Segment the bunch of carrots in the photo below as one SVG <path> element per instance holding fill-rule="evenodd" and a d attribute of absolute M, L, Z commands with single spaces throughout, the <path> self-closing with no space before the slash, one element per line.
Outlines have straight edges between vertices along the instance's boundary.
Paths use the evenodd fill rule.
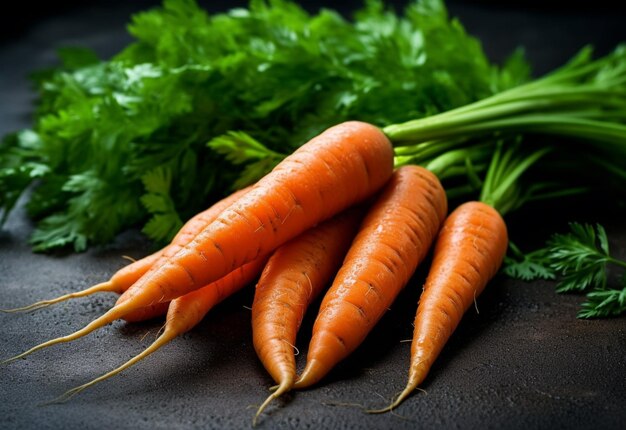
<path fill-rule="evenodd" d="M 290 390 L 311 387 L 358 347 L 400 293 L 432 248 L 432 262 L 416 312 L 407 386 L 389 406 L 371 412 L 390 411 L 407 398 L 422 382 L 465 313 L 499 269 L 508 248 L 508 235 L 503 216 L 533 195 L 519 187 L 521 176 L 540 160 L 561 149 L 554 146 L 529 146 L 513 137 L 526 131 L 572 136 L 572 121 L 588 141 L 599 142 L 592 155 L 600 163 L 609 163 L 602 151 L 624 152 L 624 125 L 599 121 L 598 110 L 614 108 L 616 101 L 594 97 L 594 110 L 580 100 L 594 92 L 589 83 L 578 95 L 568 84 L 592 69 L 586 65 L 577 75 L 572 70 L 526 86 L 438 116 L 382 129 L 364 122 L 350 121 L 331 127 L 292 153 L 253 186 L 236 192 L 188 221 L 171 243 L 163 249 L 118 271 L 110 280 L 83 291 L 29 305 L 18 310 L 30 310 L 101 291 L 120 293 L 117 303 L 103 315 L 72 334 L 45 342 L 5 361 L 9 362 L 51 345 L 75 340 L 119 318 L 134 322 L 166 314 L 166 325 L 160 337 L 146 350 L 118 368 L 61 396 L 61 401 L 129 367 L 194 326 L 219 302 L 257 279 L 252 311 L 252 336 L 257 355 L 277 385 L 255 414 L 254 422 L 270 402 Z M 469 176 L 485 172 L 479 199 L 469 199 L 448 213 L 448 197 L 440 179 L 460 171 Z M 298 329 L 311 302 L 324 294 L 314 325 L 304 368 L 298 375 L 294 351 Z M 567 94 L 562 103 L 546 103 L 541 97 L 547 88 Z M 492 133 L 510 129 L 512 138 L 494 137 Z M 572 190 L 564 189 L 543 195 L 564 195 Z M 429 153 L 428 163 L 418 162 L 423 153 Z"/>
<path fill-rule="evenodd" d="M 67 336 L 45 342 L 9 360 L 17 359 L 47 346 L 76 339 L 119 318 L 134 322 L 167 313 L 164 332 L 148 349 L 119 368 L 91 382 L 67 392 L 65 398 L 123 370 L 197 324 L 212 307 L 259 276 L 252 308 L 253 339 L 259 357 L 278 385 L 258 411 L 257 416 L 271 400 L 292 389 L 308 387 L 318 382 L 341 360 L 355 350 L 398 295 L 437 238 L 435 260 L 417 318 L 410 387 L 418 386 L 465 310 L 497 270 L 507 248 L 507 234 L 503 220 L 494 209 L 478 201 L 462 205 L 447 217 L 447 196 L 437 176 L 421 166 L 405 166 L 394 170 L 392 144 L 379 128 L 360 122 L 348 122 L 332 127 L 300 148 L 252 187 L 236 192 L 190 220 L 167 247 L 120 270 L 107 282 L 81 292 L 37 303 L 21 310 L 35 308 L 100 291 L 112 291 L 122 294 L 114 307 L 81 330 Z M 314 328 L 305 369 L 297 376 L 294 355 L 295 336 L 308 306 L 332 279 L 332 284 L 324 296 Z"/>

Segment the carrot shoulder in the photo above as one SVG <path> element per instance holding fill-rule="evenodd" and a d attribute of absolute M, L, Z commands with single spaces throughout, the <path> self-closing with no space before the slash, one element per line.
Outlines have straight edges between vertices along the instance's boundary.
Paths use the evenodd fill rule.
<path fill-rule="evenodd" d="M 305 368 L 293 388 L 305 388 L 319 381 L 341 360 L 354 351 L 378 321 L 413 274 L 419 263 L 426 255 L 438 231 L 447 211 L 446 195 L 438 179 L 427 170 L 416 166 L 406 166 L 397 170 L 366 216 L 354 241 L 330 289 L 324 297 L 314 326 Z"/>
<path fill-rule="evenodd" d="M 508 239 L 506 225 L 500 214 L 489 205 L 479 202 L 467 202 L 456 208 L 447 218 L 436 241 L 432 264 L 428 274 L 415 317 L 408 382 L 406 387 L 393 403 L 386 408 L 374 412 L 383 412 L 395 408 L 422 383 L 440 352 L 477 296 L 482 292 L 490 279 L 497 273 L 507 249 Z"/>
<path fill-rule="evenodd" d="M 327 285 L 335 274 L 345 255 L 355 234 L 364 209 L 359 207 L 350 209 L 311 229 L 277 249 L 270 258 L 257 284 L 252 309 L 253 344 L 259 358 L 278 386 L 261 406 L 255 416 L 255 420 L 270 401 L 290 390 L 296 378 L 296 367 L 294 350 L 296 341 L 296 335 L 308 307 Z"/>

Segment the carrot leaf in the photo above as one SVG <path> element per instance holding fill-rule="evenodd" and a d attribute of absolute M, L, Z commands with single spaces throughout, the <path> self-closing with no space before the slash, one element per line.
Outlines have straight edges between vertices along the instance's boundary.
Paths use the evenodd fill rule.
<path fill-rule="evenodd" d="M 555 272 L 547 263 L 546 249 L 541 249 L 524 254 L 514 243 L 510 242 L 509 245 L 510 253 L 505 258 L 504 265 L 502 271 L 507 275 L 513 278 L 529 281 L 539 279 L 555 279 Z"/>
<path fill-rule="evenodd" d="M 608 248 L 608 242 L 604 228 L 599 225 L 593 226 L 586 224 L 570 223 L 571 233 L 554 235 L 548 243 L 548 256 L 551 266 L 556 272 L 561 274 L 561 278 L 557 285 L 557 292 L 583 291 L 591 287 L 605 289 L 607 280 L 606 273 L 606 264 L 611 261 Z"/>
<path fill-rule="evenodd" d="M 170 169 L 160 167 L 148 172 L 141 178 L 147 193 L 141 196 L 141 201 L 145 208 L 152 216 L 145 225 L 142 231 L 151 238 L 156 241 L 167 242 L 171 240 L 182 226 L 182 222 L 176 210 L 175 205 L 170 196 L 170 190 L 172 178 Z"/>
<path fill-rule="evenodd" d="M 251 184 L 255 182 L 279 163 L 286 155 L 275 152 L 248 134 L 242 131 L 232 131 L 216 137 L 207 143 L 207 146 L 219 154 L 223 155 L 228 161 L 235 165 L 244 165 L 244 168 L 239 177 L 233 184 L 232 188 L 239 189 Z"/>
<path fill-rule="evenodd" d="M 511 255 L 506 257 L 503 272 L 511 277 L 525 280 L 542 279 L 556 279 L 556 291 L 560 293 L 571 292 L 586 292 L 586 300 L 581 306 L 578 318 L 594 318 L 618 315 L 626 312 L 626 275 L 621 277 L 621 287 L 613 288 L 609 286 L 609 269 L 614 268 L 626 268 L 626 262 L 611 256 L 608 239 L 605 229 L 599 224 L 594 225 L 574 223 L 570 223 L 570 233 L 554 234 L 547 242 L 546 246 L 526 254 L 522 253 L 515 245 L 511 244 Z"/>
<path fill-rule="evenodd" d="M 64 246 L 77 250 L 112 240 L 115 234 L 137 224 L 154 239 L 168 237 L 179 219 L 186 219 L 231 190 L 256 181 L 282 158 L 325 129 L 346 120 L 362 120 L 382 127 L 458 107 L 491 95 L 528 79 L 528 65 L 519 53 L 501 67 L 490 63 L 478 40 L 466 33 L 459 21 L 450 17 L 442 0 L 411 2 L 399 13 L 379 0 L 370 0 L 351 18 L 327 8 L 311 13 L 293 1 L 251 1 L 248 6 L 210 15 L 193 0 L 165 0 L 161 6 L 134 15 L 128 27 L 133 41 L 110 59 L 100 59 L 90 50 L 69 47 L 59 51 L 60 66 L 34 75 L 38 97 L 33 127 L 0 145 L 0 216 L 5 219 L 21 195 L 29 198 L 29 213 L 38 227 L 32 243 L 42 251 Z M 161 168 L 170 171 L 171 185 L 147 192 L 145 178 Z M 431 147 L 422 159 L 442 155 Z M 28 148 L 28 139 L 37 144 L 36 150 Z"/>
<path fill-rule="evenodd" d="M 577 315 L 580 318 L 600 318 L 604 317 L 617 316 L 626 312 L 626 278 L 622 278 L 623 289 L 593 290 L 586 295 L 586 301 L 582 303 L 581 308 Z"/>

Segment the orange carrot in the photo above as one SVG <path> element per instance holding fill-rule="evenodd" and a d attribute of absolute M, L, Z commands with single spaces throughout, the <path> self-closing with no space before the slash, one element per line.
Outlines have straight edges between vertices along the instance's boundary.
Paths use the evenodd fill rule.
<path fill-rule="evenodd" d="M 261 255 L 269 253 L 314 225 L 371 196 L 387 182 L 393 172 L 393 151 L 390 141 L 380 129 L 370 124 L 353 121 L 332 127 L 302 146 L 280 163 L 245 194 L 221 214 L 189 243 L 155 270 L 151 270 L 128 289 L 129 298 L 83 328 L 71 334 L 42 343 L 6 361 L 12 361 L 45 347 L 77 339 L 137 309 L 159 302 L 169 301 L 221 278 L 233 270 Z"/>
<path fill-rule="evenodd" d="M 259 358 L 278 386 L 261 406 L 255 416 L 253 426 L 260 414 L 270 401 L 290 390 L 296 378 L 295 356 L 294 351 L 297 333 L 307 308 L 334 276 L 344 257 L 356 232 L 364 208 L 355 208 L 344 212 L 306 232 L 277 249 L 270 258 L 257 284 L 252 309 L 253 344 Z"/>
<path fill-rule="evenodd" d="M 161 335 L 145 350 L 117 368 L 89 382 L 69 390 L 52 402 L 64 401 L 93 385 L 109 378 L 119 373 L 153 353 L 177 337 L 195 327 L 214 306 L 252 282 L 259 274 L 267 261 L 267 257 L 263 256 L 236 269 L 218 281 L 180 297 L 170 302 L 165 324 Z"/>
<path fill-rule="evenodd" d="M 80 291 L 63 295 L 56 298 L 37 302 L 30 305 L 14 309 L 0 310 L 4 312 L 19 312 L 35 310 L 74 298 L 84 297 L 99 292 L 109 292 L 122 294 L 156 264 L 162 263 L 164 259 L 173 255 L 196 236 L 199 232 L 211 222 L 216 219 L 219 214 L 231 204 L 248 191 L 250 186 L 234 193 L 219 201 L 206 210 L 196 215 L 186 222 L 169 245 L 154 253 L 132 263 L 118 270 L 109 280 Z M 140 317 L 141 312 L 137 312 L 129 321 L 136 321 L 148 319 L 165 313 L 167 307 L 160 306 L 152 310 L 145 310 L 145 316 Z"/>
<path fill-rule="evenodd" d="M 415 319 L 408 382 L 406 387 L 389 407 L 371 412 L 384 412 L 395 408 L 404 400 L 422 383 L 435 360 L 459 323 L 463 315 L 483 290 L 488 282 L 497 272 L 502 262 L 508 246 L 507 229 L 504 221 L 498 211 L 485 203 L 477 202 L 469 202 L 461 205 L 450 214 L 443 226 L 436 242 L 432 264 L 419 303 Z"/>
<path fill-rule="evenodd" d="M 129 323 L 147 321 L 151 319 L 160 317 L 166 315 L 169 306 L 171 302 L 159 302 L 154 304 L 134 310 L 122 316 L 121 319 Z M 121 300 L 125 302 L 125 297 L 123 293 L 116 303 L 121 303 Z"/>
<path fill-rule="evenodd" d="M 293 388 L 304 388 L 313 385 L 323 377 L 341 360 L 348 356 L 364 339 L 409 280 L 420 262 L 426 255 L 445 217 L 447 209 L 446 195 L 438 179 L 426 169 L 415 166 L 406 166 L 397 170 L 366 216 L 354 241 L 331 287 L 324 297 L 314 326 L 305 368 Z"/>

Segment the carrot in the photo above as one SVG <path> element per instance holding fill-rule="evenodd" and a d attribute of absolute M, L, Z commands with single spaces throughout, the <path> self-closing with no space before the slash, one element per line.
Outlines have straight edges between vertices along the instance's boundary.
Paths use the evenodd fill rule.
<path fill-rule="evenodd" d="M 508 244 L 506 225 L 499 212 L 492 207 L 482 202 L 467 202 L 455 209 L 446 220 L 436 241 L 432 264 L 420 299 L 415 319 L 408 381 L 406 387 L 390 405 L 385 408 L 370 412 L 384 412 L 395 408 L 404 400 L 423 382 L 435 360 L 459 323 L 463 315 L 483 290 L 490 279 L 497 273 L 506 252 Z"/>
<path fill-rule="evenodd" d="M 160 302 L 144 307 L 138 309 L 130 312 L 120 318 L 129 323 L 145 321 L 165 315 L 171 302 Z M 126 297 L 122 294 L 116 303 L 121 303 L 120 299 L 121 300 L 125 301 Z"/>
<path fill-rule="evenodd" d="M 190 330 L 198 324 L 214 306 L 252 282 L 262 270 L 268 257 L 262 256 L 236 269 L 218 281 L 180 297 L 170 302 L 165 324 L 161 335 L 145 350 L 117 368 L 89 382 L 69 390 L 50 403 L 66 400 L 93 385 L 114 376 L 150 355 L 177 337 Z"/>
<path fill-rule="evenodd" d="M 0 311 L 8 313 L 30 311 L 42 308 L 71 299 L 88 296 L 100 292 L 109 292 L 122 294 L 154 266 L 160 263 L 177 252 L 211 222 L 227 207 L 248 191 L 250 186 L 234 193 L 212 205 L 209 209 L 199 213 L 186 222 L 173 239 L 169 245 L 154 253 L 132 263 L 118 270 L 109 280 L 80 291 L 63 295 L 52 299 L 40 301 L 27 306 Z M 156 316 L 165 313 L 162 306 L 156 309 L 145 313 L 145 317 L 140 317 L 138 312 L 132 320 L 137 321 L 147 319 L 151 315 Z"/>
<path fill-rule="evenodd" d="M 132 311 L 155 303 L 171 300 L 219 279 L 238 267 L 264 254 L 269 253 L 314 225 L 371 196 L 387 182 L 393 172 L 393 151 L 390 141 L 380 129 L 367 123 L 352 121 L 332 127 L 303 145 L 277 165 L 274 170 L 261 179 L 243 196 L 223 212 L 188 244 L 156 269 L 147 273 L 128 289 L 129 299 L 113 308 L 81 329 L 69 335 L 47 341 L 5 361 L 11 361 L 52 345 L 77 339 L 115 320 Z"/>
<path fill-rule="evenodd" d="M 446 195 L 438 179 L 430 172 L 423 168 L 415 166 L 405 166 L 396 171 L 381 195 L 367 214 L 353 243 L 331 287 L 324 297 L 314 325 L 305 367 L 293 388 L 306 388 L 316 383 L 330 371 L 338 362 L 348 356 L 364 339 L 411 277 L 420 261 L 424 258 L 442 223 L 447 211 Z"/>
<path fill-rule="evenodd" d="M 296 368 L 294 351 L 297 333 L 307 308 L 334 276 L 350 245 L 360 221 L 363 208 L 355 208 L 347 211 L 311 229 L 277 249 L 270 258 L 257 284 L 251 312 L 252 316 L 253 342 L 257 355 L 278 386 L 259 408 L 254 420 L 253 426 L 260 414 L 271 401 L 291 389 L 296 377 Z"/>

